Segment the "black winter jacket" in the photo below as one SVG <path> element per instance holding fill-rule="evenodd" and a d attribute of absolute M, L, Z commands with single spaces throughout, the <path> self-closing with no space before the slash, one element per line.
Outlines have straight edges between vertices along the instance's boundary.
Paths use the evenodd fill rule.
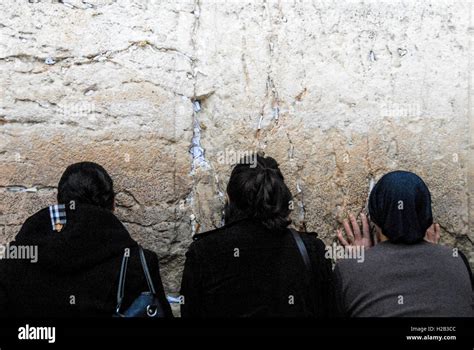
<path fill-rule="evenodd" d="M 312 266 L 311 278 L 307 272 L 293 236 L 289 231 L 279 232 L 271 232 L 260 223 L 252 220 L 242 220 L 212 231 L 198 235 L 186 255 L 186 260 L 181 289 L 184 302 L 181 307 L 182 317 L 202 318 L 241 317 L 330 317 L 335 315 L 335 297 L 330 260 L 326 259 L 324 243 L 313 234 L 301 234 L 308 251 Z"/>
<path fill-rule="evenodd" d="M 40 318 L 75 317 L 111 317 L 115 311 L 118 277 L 124 249 L 130 247 L 130 257 L 126 279 L 124 309 L 142 292 L 148 290 L 139 258 L 137 243 L 133 240 L 121 222 L 109 211 L 92 205 L 78 204 L 74 210 L 67 209 L 67 223 L 60 232 L 53 231 L 48 208 L 43 209 L 27 219 L 11 246 L 25 246 L 36 245 L 38 249 L 38 261 L 34 263 L 28 260 L 10 259 L 0 260 L 0 317 Z M 145 250 L 145 255 L 155 287 L 167 316 L 172 317 L 171 309 L 164 294 L 156 253 Z"/>

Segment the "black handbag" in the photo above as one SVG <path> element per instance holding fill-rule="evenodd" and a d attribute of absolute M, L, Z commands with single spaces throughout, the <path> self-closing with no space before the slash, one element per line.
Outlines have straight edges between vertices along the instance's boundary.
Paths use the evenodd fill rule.
<path fill-rule="evenodd" d="M 148 287 L 149 291 L 141 293 L 124 312 L 121 312 L 122 303 L 124 298 L 124 291 L 129 255 L 130 250 L 125 250 L 122 261 L 119 279 L 119 283 L 117 293 L 117 305 L 114 317 L 134 317 L 138 318 L 142 317 L 157 318 L 164 318 L 165 316 L 162 306 L 157 296 L 149 271 L 142 246 L 138 246 L 140 260 Z"/>

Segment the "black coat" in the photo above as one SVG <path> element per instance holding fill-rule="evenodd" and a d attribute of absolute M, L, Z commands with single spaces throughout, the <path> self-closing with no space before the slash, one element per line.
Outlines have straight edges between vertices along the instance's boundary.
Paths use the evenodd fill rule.
<path fill-rule="evenodd" d="M 182 317 L 195 317 L 199 318 L 214 317 L 332 317 L 335 312 L 335 296 L 330 261 L 325 258 L 324 243 L 312 234 L 301 233 L 311 259 L 313 272 L 310 278 L 293 237 L 289 231 L 281 233 L 268 231 L 262 224 L 255 221 L 238 221 L 219 229 L 198 235 L 186 254 L 186 260 L 181 289 L 181 294 L 184 298 L 184 303 L 181 307 Z"/>
<path fill-rule="evenodd" d="M 118 219 L 109 211 L 95 206 L 78 204 L 74 210 L 67 209 L 67 223 L 61 232 L 53 232 L 48 208 L 43 209 L 26 220 L 12 245 L 38 245 L 38 260 L 35 264 L 27 260 L 9 259 L 0 260 L 0 316 L 5 317 L 111 317 L 115 311 L 118 277 L 124 249 L 131 247 L 125 287 L 125 300 L 123 305 L 125 309 L 142 292 L 148 290 L 138 255 L 138 246 Z M 171 310 L 164 293 L 156 254 L 145 249 L 145 255 L 154 284 L 167 316 L 172 317 Z"/>

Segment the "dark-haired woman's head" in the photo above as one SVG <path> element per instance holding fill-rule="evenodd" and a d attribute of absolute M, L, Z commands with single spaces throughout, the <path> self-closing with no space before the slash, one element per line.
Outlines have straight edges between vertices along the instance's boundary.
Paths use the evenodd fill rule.
<path fill-rule="evenodd" d="M 288 217 L 291 211 L 290 204 L 292 197 L 291 193 L 284 181 L 284 178 L 275 159 L 256 154 L 242 159 L 234 168 L 230 177 L 227 188 L 228 202 L 225 209 L 225 218 L 227 223 L 243 219 L 254 219 L 259 221 L 266 227 L 271 230 L 279 231 L 285 229 L 291 222 Z"/>
<path fill-rule="evenodd" d="M 58 196 L 57 194 L 58 203 L 66 204 L 72 201 L 80 203 L 90 204 L 110 210 L 114 210 L 114 197 L 113 182 L 111 178 L 104 168 L 98 164 L 91 162 L 80 162 L 68 166 L 61 178 L 58 185 Z"/>
<path fill-rule="evenodd" d="M 433 221 L 431 207 L 431 198 L 430 193 L 426 185 L 420 177 L 413 173 L 405 171 L 394 171 L 383 176 L 377 183 L 371 192 L 369 199 L 368 207 L 371 220 L 379 227 L 384 236 L 394 243 L 401 243 L 412 244 L 422 241 L 428 228 L 432 225 Z"/>

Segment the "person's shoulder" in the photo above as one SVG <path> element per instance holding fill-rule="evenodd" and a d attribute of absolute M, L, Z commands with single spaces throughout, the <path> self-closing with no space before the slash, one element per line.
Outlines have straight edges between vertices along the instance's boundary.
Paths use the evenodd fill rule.
<path fill-rule="evenodd" d="M 414 254 L 424 256 L 430 256 L 437 259 L 441 258 L 454 257 L 458 256 L 459 249 L 455 247 L 445 246 L 447 245 L 433 243 L 428 241 L 423 240 L 417 243 L 409 245 L 397 244 L 386 241 L 376 245 L 375 247 L 384 248 L 395 251 L 405 251 L 409 248 L 413 255 Z M 384 251 L 380 248 L 381 252 Z"/>
<path fill-rule="evenodd" d="M 425 241 L 423 244 L 424 249 L 426 253 L 425 254 L 434 256 L 434 259 L 446 261 L 452 261 L 458 263 L 463 263 L 462 261 L 465 256 L 461 249 L 457 247 L 453 247 L 440 244 L 437 244 Z"/>
<path fill-rule="evenodd" d="M 193 235 L 193 241 L 190 246 L 188 251 L 195 252 L 206 251 L 206 254 L 219 254 L 219 252 L 225 251 L 231 247 L 235 247 L 235 244 L 247 245 L 252 243 L 254 239 L 260 235 L 265 233 L 266 229 L 259 223 L 253 220 L 238 220 L 224 225 L 218 228 Z"/>
<path fill-rule="evenodd" d="M 326 246 L 324 242 L 319 238 L 317 233 L 309 231 L 311 232 L 296 231 L 302 238 L 305 244 L 311 248 L 313 249 L 320 250 L 324 250 Z"/>
<path fill-rule="evenodd" d="M 50 214 L 49 213 L 49 207 L 46 207 L 41 209 L 27 218 L 24 223 L 24 225 L 30 225 L 35 224 L 39 222 L 43 223 L 45 218 L 46 219 L 49 218 Z"/>
<path fill-rule="evenodd" d="M 190 251 L 196 251 L 201 250 L 210 245 L 217 244 L 221 244 L 222 242 L 223 233 L 228 229 L 225 225 L 222 227 L 218 228 L 200 233 L 195 234 L 192 238 L 193 240 L 189 248 Z"/>
<path fill-rule="evenodd" d="M 153 261 L 157 261 L 158 260 L 158 256 L 156 252 L 149 249 L 143 248 L 142 248 L 146 259 L 148 260 L 149 259 Z M 138 249 L 138 246 L 134 248 L 137 249 Z"/>
<path fill-rule="evenodd" d="M 227 237 L 229 235 L 223 236 L 221 235 L 225 233 L 248 231 L 249 230 L 241 230 L 244 228 L 248 228 L 252 225 L 252 221 L 246 220 L 239 220 L 223 225 L 223 226 L 199 233 L 196 234 L 192 237 L 194 245 L 206 244 L 216 240 L 221 241 L 223 237 Z"/>
<path fill-rule="evenodd" d="M 222 234 L 225 230 L 225 225 L 224 227 L 218 228 L 200 233 L 195 234 L 192 238 L 192 241 L 188 248 L 186 253 L 186 257 L 189 258 L 194 257 L 195 259 L 204 256 L 209 252 L 216 251 L 211 247 L 223 245 L 222 238 L 223 236 Z"/>
<path fill-rule="evenodd" d="M 458 251 L 458 248 L 454 248 L 449 246 L 434 243 L 426 241 L 423 241 L 420 245 L 424 247 L 426 248 L 424 249 L 430 250 L 436 252 L 440 254 L 445 254 L 452 255 L 454 251 Z"/>
<path fill-rule="evenodd" d="M 44 230 L 49 230 L 51 226 L 50 222 L 51 222 L 50 218 L 49 207 L 45 207 L 27 218 L 24 222 L 15 238 L 15 241 L 20 241 L 24 239 L 28 239 L 29 235 L 33 232 L 39 230 L 43 231 Z"/>

